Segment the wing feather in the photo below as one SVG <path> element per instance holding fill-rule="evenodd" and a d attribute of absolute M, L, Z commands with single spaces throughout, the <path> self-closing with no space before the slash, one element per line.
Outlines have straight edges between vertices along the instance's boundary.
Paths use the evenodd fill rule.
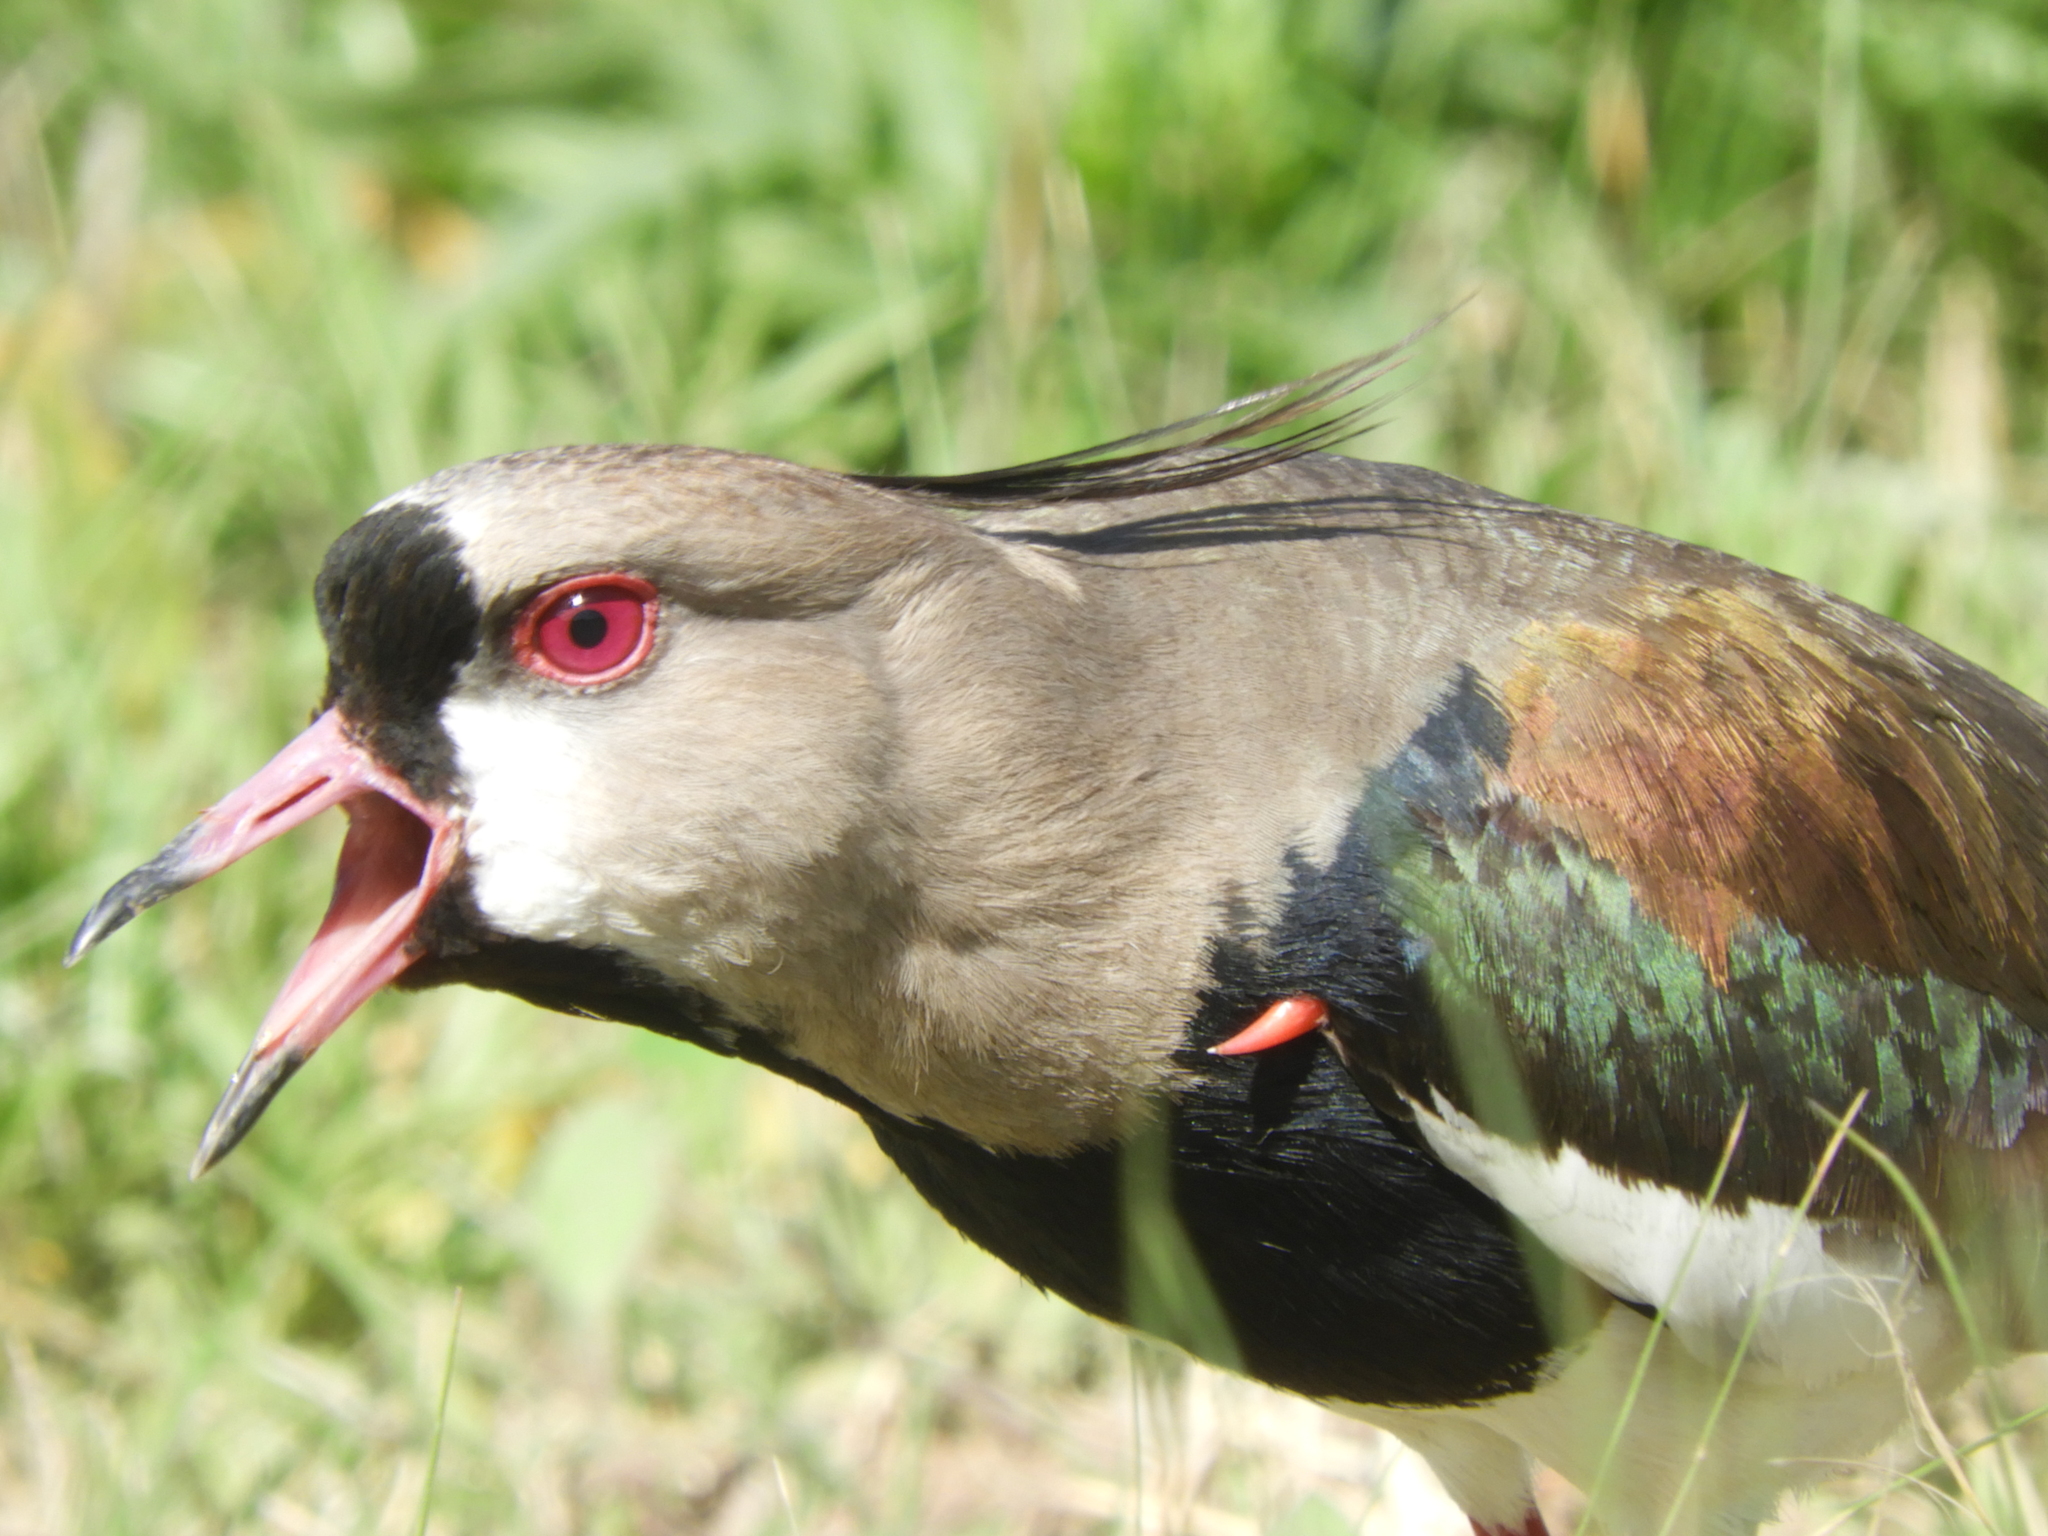
<path fill-rule="evenodd" d="M 1536 623 L 1452 682 L 1432 719 L 1373 780 L 1359 814 L 1433 1007 L 1424 1026 L 1388 1031 L 1337 1021 L 1347 1058 L 1427 1106 L 1433 1095 L 1503 1135 L 1555 1152 L 1566 1146 L 1620 1177 L 1703 1193 L 1743 1103 L 1751 1118 L 1723 1190 L 1726 1201 L 1796 1202 L 1829 1135 L 1826 1119 L 1866 1091 L 1859 1126 L 1925 1190 L 1958 1194 L 1993 1181 L 2038 1185 L 2029 1119 L 2048 1106 L 2048 714 L 2019 694 L 1898 626 L 1788 580 L 1752 573 L 1725 583 L 1630 589 L 1567 621 Z M 1820 1214 L 1905 1219 L 1890 1180 L 1867 1160 L 1846 1158 L 1823 1187 Z"/>

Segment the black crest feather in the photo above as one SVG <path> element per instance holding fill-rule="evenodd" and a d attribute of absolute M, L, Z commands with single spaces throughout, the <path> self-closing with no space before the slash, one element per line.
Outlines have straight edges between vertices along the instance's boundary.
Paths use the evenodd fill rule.
<path fill-rule="evenodd" d="M 1369 400 L 1320 419 L 1310 419 L 1346 401 L 1405 362 L 1415 343 L 1442 321 L 1440 317 L 1392 346 L 1296 381 L 1253 393 L 1193 417 L 1075 452 L 1003 468 L 958 475 L 853 477 L 865 484 L 954 504 L 986 508 L 1125 499 L 1213 484 L 1333 446 L 1369 428 L 1380 400 Z M 1296 429 L 1263 444 L 1254 440 L 1289 427 Z"/>

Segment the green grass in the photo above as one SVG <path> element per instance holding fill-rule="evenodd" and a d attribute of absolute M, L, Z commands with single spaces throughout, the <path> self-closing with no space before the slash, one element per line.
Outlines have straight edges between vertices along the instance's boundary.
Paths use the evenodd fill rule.
<path fill-rule="evenodd" d="M 182 1176 L 207 1109 L 323 902 L 337 829 L 311 828 L 141 921 L 75 973 L 55 962 L 91 896 L 258 764 L 304 720 L 322 673 L 307 587 L 324 544 L 371 500 L 447 462 L 551 441 L 690 439 L 854 468 L 967 468 L 1073 447 L 1377 348 L 1462 300 L 1409 366 L 1381 431 L 1356 447 L 1734 549 L 1896 614 L 2038 694 L 2048 689 L 2048 329 L 2048 25 L 2029 3 L 1258 0 L 527 1 L 13 0 L 0 17 L 0 587 L 10 616 L 0 701 L 0 1527 L 69 1532 L 405 1532 L 417 1521 L 436 1423 L 444 1430 L 428 1529 L 438 1532 L 1251 1529 L 1425 1529 L 1379 1446 L 1309 1410 L 1144 1354 L 1030 1291 L 946 1234 L 833 1109 L 684 1049 L 463 994 L 379 1000 L 320 1056 L 215 1178 Z M 1851 1518 L 1935 1530 L 1958 1508 L 1943 1468 Z M 1976 1492 L 2003 1530 L 2041 1532 L 2040 1495 L 2007 1457 Z M 436 1412 L 455 1287 L 468 1298 L 444 1422 Z M 1947 1421 L 1959 1446 L 1990 1427 L 1967 1401 Z M 1874 1472 L 1828 1495 L 1843 1510 L 1884 1486 Z M 2007 1404 L 2048 1397 L 2022 1370 Z"/>

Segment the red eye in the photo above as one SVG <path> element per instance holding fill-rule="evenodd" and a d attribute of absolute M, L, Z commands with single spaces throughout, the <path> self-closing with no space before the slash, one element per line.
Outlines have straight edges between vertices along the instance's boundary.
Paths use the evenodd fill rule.
<path fill-rule="evenodd" d="M 547 589 L 528 604 L 515 624 L 512 639 L 513 655 L 524 668 L 555 681 L 585 686 L 612 681 L 634 670 L 651 650 L 658 605 L 654 587 L 639 578 L 618 574 L 576 577 Z"/>

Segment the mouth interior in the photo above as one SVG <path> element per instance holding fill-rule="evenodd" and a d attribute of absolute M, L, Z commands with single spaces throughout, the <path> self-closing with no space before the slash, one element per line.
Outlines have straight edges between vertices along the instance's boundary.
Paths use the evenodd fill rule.
<path fill-rule="evenodd" d="M 342 807 L 351 821 L 337 869 L 334 894 L 320 933 L 324 935 L 332 928 L 357 928 L 373 920 L 420 886 L 433 833 L 422 819 L 382 793 L 371 792 L 349 798 Z"/>
<path fill-rule="evenodd" d="M 253 1054 L 263 1054 L 290 1038 L 294 1048 L 307 1055 L 368 997 L 409 966 L 416 956 L 408 941 L 435 883 L 427 878 L 435 833 L 423 819 L 380 792 L 363 792 L 342 802 L 350 823 L 338 861 L 332 899 L 320 927 L 274 1003 L 257 1038 Z"/>

